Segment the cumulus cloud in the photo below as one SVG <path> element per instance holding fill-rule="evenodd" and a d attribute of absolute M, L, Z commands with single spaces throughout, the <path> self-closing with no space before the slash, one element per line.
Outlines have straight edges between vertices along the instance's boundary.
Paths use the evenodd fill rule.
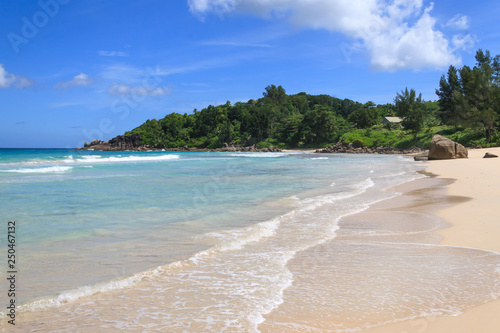
<path fill-rule="evenodd" d="M 4 88 L 4 89 L 12 87 L 20 89 L 23 88 L 29 87 L 33 85 L 33 81 L 30 80 L 24 77 L 16 75 L 9 73 L 4 69 L 3 64 L 0 64 L 0 88 Z"/>
<path fill-rule="evenodd" d="M 195 14 L 201 16 L 211 13 L 223 14 L 232 12 L 255 15 L 266 18 L 286 18 L 297 27 L 320 29 L 326 29 L 330 31 L 339 32 L 350 38 L 351 43 L 344 47 L 344 54 L 357 50 L 362 47 L 368 51 L 371 57 L 372 66 L 378 70 L 393 71 L 404 69 L 413 69 L 440 68 L 453 64 L 458 64 L 462 60 L 454 53 L 455 49 L 451 43 L 450 38 L 436 28 L 436 19 L 431 15 L 432 5 L 425 7 L 422 0 L 268 0 L 188 0 L 190 11 Z M 464 27 L 468 24 L 468 18 L 457 15 L 451 24 Z"/>
<path fill-rule="evenodd" d="M 132 86 L 125 84 L 121 84 L 113 83 L 108 89 L 108 93 L 115 96 L 129 96 L 133 95 L 138 96 L 160 96 L 169 95 L 171 92 L 169 88 L 165 87 L 159 87 L 137 86 Z"/>
<path fill-rule="evenodd" d="M 101 56 L 115 57 L 116 56 L 121 57 L 125 57 L 129 55 L 124 52 L 120 51 L 108 51 L 102 50 L 97 53 Z"/>
<path fill-rule="evenodd" d="M 471 49 L 474 45 L 475 40 L 472 36 L 468 34 L 466 35 L 457 34 L 452 37 L 452 43 L 455 49 L 459 50 L 467 50 Z"/>
<path fill-rule="evenodd" d="M 55 87 L 58 88 L 62 89 L 75 87 L 82 86 L 87 86 L 92 84 L 93 83 L 93 79 L 86 74 L 85 73 L 81 73 L 77 75 L 73 77 L 74 78 L 68 81 L 64 81 L 57 83 Z"/>
<path fill-rule="evenodd" d="M 457 30 L 465 30 L 469 29 L 469 19 L 468 17 L 463 15 L 458 14 L 455 16 L 447 22 L 446 26 Z"/>

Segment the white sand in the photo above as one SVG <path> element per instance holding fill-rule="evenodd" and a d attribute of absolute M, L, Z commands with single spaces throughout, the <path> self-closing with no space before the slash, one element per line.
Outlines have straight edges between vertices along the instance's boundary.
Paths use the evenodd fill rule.
<path fill-rule="evenodd" d="M 448 195 L 467 197 L 471 199 L 441 211 L 437 214 L 451 225 L 447 228 L 437 232 L 443 236 L 442 244 L 477 248 L 500 252 L 500 158 L 482 159 L 487 151 L 500 156 L 500 148 L 487 148 L 489 149 L 469 150 L 469 159 L 446 160 L 429 162 L 427 171 L 437 175 L 442 178 L 452 178 L 456 181 L 448 187 Z M 364 331 L 372 333 L 411 333 L 415 332 L 424 333 L 481 333 L 479 332 L 494 333 L 500 332 L 500 299 L 468 310 L 461 315 L 450 317 L 424 318 L 402 322 Z"/>

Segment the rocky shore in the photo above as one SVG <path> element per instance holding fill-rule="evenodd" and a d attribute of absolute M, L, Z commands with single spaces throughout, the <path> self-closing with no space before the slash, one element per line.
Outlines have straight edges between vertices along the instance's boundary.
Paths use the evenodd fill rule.
<path fill-rule="evenodd" d="M 224 143 L 222 147 L 214 149 L 190 147 L 186 146 L 174 148 L 154 147 L 140 144 L 141 136 L 137 134 L 126 136 L 118 136 L 108 141 L 103 141 L 96 139 L 85 143 L 84 147 L 77 148 L 74 150 L 89 150 L 112 151 L 174 151 L 213 152 L 219 151 L 222 152 L 281 152 L 283 151 L 273 146 L 257 149 L 255 145 L 249 146 L 240 146 L 234 143 Z M 334 145 L 331 145 L 325 148 L 315 150 L 314 153 L 339 153 L 362 154 L 406 154 L 419 156 L 419 159 L 427 159 L 427 150 L 418 147 L 404 148 L 396 148 L 387 146 L 371 147 L 360 146 L 352 143 L 347 143 L 342 141 Z"/>
<path fill-rule="evenodd" d="M 392 147 L 382 146 L 371 148 L 370 147 L 358 146 L 351 143 L 346 143 L 342 141 L 334 145 L 329 146 L 325 148 L 316 150 L 315 153 L 338 153 L 369 154 L 420 154 L 425 152 L 426 150 L 418 147 L 404 148 L 401 149 Z"/>
<path fill-rule="evenodd" d="M 198 148 L 185 146 L 176 148 L 169 148 L 151 147 L 148 145 L 140 145 L 141 136 L 137 134 L 127 136 L 118 136 L 108 141 L 103 141 L 96 139 L 85 143 L 83 147 L 76 148 L 75 150 L 88 150 L 111 151 L 173 151 L 214 152 L 218 151 L 225 152 L 281 152 L 281 150 L 274 147 L 273 145 L 266 148 L 256 148 L 255 145 L 245 147 L 237 145 L 234 143 L 224 143 L 223 147 L 214 149 L 204 148 Z"/>

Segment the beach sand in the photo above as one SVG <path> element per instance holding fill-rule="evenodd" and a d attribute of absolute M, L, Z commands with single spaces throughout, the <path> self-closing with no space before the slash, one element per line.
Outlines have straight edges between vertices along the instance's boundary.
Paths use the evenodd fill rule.
<path fill-rule="evenodd" d="M 478 297 L 476 307 L 463 300 L 460 286 L 449 293 L 447 280 L 442 280 L 443 273 L 453 280 L 453 273 L 446 270 L 441 271 L 439 260 L 428 260 L 428 255 L 439 256 L 444 254 L 436 248 L 436 252 L 427 254 L 416 252 L 412 244 L 436 244 L 449 245 L 458 252 L 463 247 L 463 258 L 459 254 L 443 259 L 450 265 L 462 268 L 460 278 L 449 283 L 468 282 L 466 295 L 489 294 L 494 285 L 467 279 L 470 272 L 483 266 L 467 266 L 467 257 L 476 249 L 500 252 L 500 215 L 497 210 L 500 196 L 500 159 L 483 159 L 484 153 L 489 152 L 500 156 L 500 148 L 490 149 L 470 150 L 468 159 L 422 162 L 429 176 L 397 186 L 395 190 L 403 195 L 374 204 L 366 211 L 343 218 L 336 239 L 299 253 L 288 265 L 295 278 L 294 284 L 285 291 L 283 304 L 265 317 L 266 321 L 259 328 L 261 332 L 296 332 L 308 330 L 316 332 L 337 331 L 354 331 L 368 333 L 454 333 L 499 332 L 500 322 L 500 300 L 483 304 L 485 298 Z M 432 303 L 438 299 L 445 300 L 445 304 L 462 313 L 452 316 L 426 317 L 395 322 L 396 318 L 413 317 L 417 313 L 433 308 Z M 351 234 L 348 230 L 377 232 L 377 225 L 382 230 L 407 231 L 379 237 Z M 377 240 L 410 245 L 384 250 L 380 247 L 373 247 Z M 385 297 L 378 290 L 387 290 L 382 312 L 371 306 Z M 423 280 L 436 281 L 434 285 L 419 289 Z M 281 324 L 295 322 L 295 329 L 282 329 Z M 400 254 L 412 264 L 398 262 Z M 341 288 L 331 284 L 332 280 L 341 281 Z M 406 282 L 413 280 L 414 284 L 410 291 Z M 434 293 L 429 293 L 427 287 L 436 289 Z M 335 300 L 335 304 L 328 303 L 330 298 Z M 311 270 L 315 272 L 312 280 L 310 274 Z M 357 330 L 361 325 L 369 328 Z M 477 282 L 478 288 L 471 288 Z M 356 248 L 356 243 L 364 245 Z M 399 281 L 403 281 L 401 290 Z M 384 322 L 391 323 L 380 326 Z"/>
<path fill-rule="evenodd" d="M 500 148 L 489 148 L 487 149 L 469 150 L 469 159 L 429 161 L 427 171 L 441 178 L 453 179 L 454 181 L 446 187 L 446 194 L 455 199 L 455 204 L 446 204 L 436 214 L 450 225 L 436 232 L 442 236 L 441 244 L 468 247 L 500 252 L 500 158 L 482 159 L 487 151 L 500 156 Z M 471 308 L 458 316 L 438 317 L 429 317 L 405 321 L 376 328 L 363 330 L 366 333 L 411 333 L 415 332 L 424 333 L 440 333 L 444 332 L 463 333 L 494 333 L 499 332 L 500 322 L 500 299 L 489 303 Z"/>

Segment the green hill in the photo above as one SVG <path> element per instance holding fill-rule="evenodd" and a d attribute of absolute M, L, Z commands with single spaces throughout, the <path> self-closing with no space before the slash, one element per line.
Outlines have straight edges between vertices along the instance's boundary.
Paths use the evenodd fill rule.
<path fill-rule="evenodd" d="M 402 148 L 413 146 L 428 147 L 432 134 L 440 134 L 467 146 L 500 146 L 499 128 L 500 110 L 500 56 L 492 57 L 488 51 L 477 50 L 475 67 L 464 66 L 460 69 L 450 66 L 447 75 L 443 75 L 436 90 L 438 101 L 425 101 L 412 89 L 406 89 L 396 94 L 394 102 L 376 106 L 373 102 L 362 103 L 346 99 L 341 99 L 327 95 L 310 95 L 303 92 L 288 96 L 282 86 L 269 85 L 265 90 L 262 97 L 245 102 L 231 103 L 216 106 L 210 105 L 200 111 L 196 110 L 191 114 L 170 113 L 161 119 L 151 119 L 124 135 L 140 134 L 141 144 L 156 148 L 175 148 L 184 146 L 202 148 L 220 148 L 225 142 L 241 146 L 256 145 L 257 149 L 272 146 L 279 148 L 306 147 L 323 147 L 342 140 L 370 147 L 381 145 Z M 402 123 L 381 125 L 383 118 L 397 115 L 402 119 Z"/>

